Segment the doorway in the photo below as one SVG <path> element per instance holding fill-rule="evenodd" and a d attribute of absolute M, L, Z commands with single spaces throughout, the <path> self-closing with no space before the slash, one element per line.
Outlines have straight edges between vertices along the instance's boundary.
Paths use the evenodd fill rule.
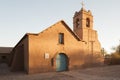
<path fill-rule="evenodd" d="M 56 71 L 64 71 L 68 70 L 68 59 L 67 55 L 66 55 L 63 53 L 59 53 L 56 57 Z"/>

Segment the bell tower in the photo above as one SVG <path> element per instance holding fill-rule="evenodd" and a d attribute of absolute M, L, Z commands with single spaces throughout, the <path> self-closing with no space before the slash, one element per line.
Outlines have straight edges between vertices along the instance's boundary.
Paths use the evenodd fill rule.
<path fill-rule="evenodd" d="M 101 45 L 98 39 L 97 31 L 93 29 L 93 16 L 90 10 L 87 11 L 83 6 L 80 11 L 76 12 L 75 13 L 73 19 L 73 30 L 76 35 L 83 41 L 87 44 L 85 44 L 85 49 L 87 50 L 84 50 L 88 53 L 93 53 L 91 54 L 96 53 L 100 53 L 101 51 Z"/>
<path fill-rule="evenodd" d="M 81 39 L 86 41 L 88 37 L 86 33 L 88 30 L 93 30 L 93 17 L 91 12 L 89 9 L 88 11 L 86 10 L 82 7 L 80 11 L 79 12 L 75 12 L 75 14 L 73 18 L 73 30 L 79 37 Z"/>
<path fill-rule="evenodd" d="M 80 8 L 82 9 L 78 12 L 75 12 L 75 14 L 73 18 L 73 23 L 74 23 L 73 27 L 74 25 L 74 30 L 79 28 L 83 28 L 92 29 L 93 27 L 93 18 L 92 14 L 90 10 L 86 11 L 84 8 Z"/>
<path fill-rule="evenodd" d="M 81 39 L 81 42 L 85 42 L 82 46 L 83 49 L 85 54 L 89 55 L 90 62 L 92 63 L 96 63 L 97 60 L 101 62 L 102 62 L 103 59 L 101 53 L 101 45 L 98 39 L 98 35 L 96 30 L 93 29 L 93 16 L 90 10 L 86 10 L 83 6 L 84 6 L 82 2 L 82 7 L 80 11 L 76 12 L 75 13 L 73 19 L 73 30 L 76 35 Z M 97 55 L 98 56 L 100 56 L 99 60 L 98 58 Z M 87 58 L 88 60 L 88 57 Z"/>

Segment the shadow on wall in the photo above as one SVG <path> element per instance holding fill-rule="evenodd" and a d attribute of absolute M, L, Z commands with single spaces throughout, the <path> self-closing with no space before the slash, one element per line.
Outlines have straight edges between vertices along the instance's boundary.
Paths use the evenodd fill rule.
<path fill-rule="evenodd" d="M 77 53 L 75 54 L 70 55 L 70 68 L 73 69 L 87 68 L 90 67 L 97 67 L 105 65 L 104 64 L 104 57 L 100 54 L 102 53 L 97 53 L 95 54 L 94 52 L 94 55 L 90 54 L 85 53 L 87 54 L 82 54 L 82 51 L 81 53 L 77 52 L 79 53 L 75 52 Z M 74 57 L 73 58 L 73 56 L 74 56 Z"/>
<path fill-rule="evenodd" d="M 23 46 L 18 46 L 17 49 L 18 50 L 14 50 L 14 54 L 12 60 L 11 67 L 11 71 L 24 71 L 24 46 L 22 45 Z"/>
<path fill-rule="evenodd" d="M 103 56 L 99 53 L 100 54 L 93 54 L 95 55 L 89 54 L 85 55 L 85 60 L 83 66 L 82 64 L 82 68 L 93 67 L 97 67 L 105 65 L 104 64 L 104 60 Z"/>

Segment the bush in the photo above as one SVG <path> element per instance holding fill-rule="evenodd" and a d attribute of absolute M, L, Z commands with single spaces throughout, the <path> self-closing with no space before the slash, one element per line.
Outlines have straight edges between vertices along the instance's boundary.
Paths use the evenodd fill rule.
<path fill-rule="evenodd" d="M 111 58 L 110 63 L 111 65 L 115 65 L 120 64 L 120 54 L 118 53 L 113 53 L 112 55 L 111 53 Z"/>

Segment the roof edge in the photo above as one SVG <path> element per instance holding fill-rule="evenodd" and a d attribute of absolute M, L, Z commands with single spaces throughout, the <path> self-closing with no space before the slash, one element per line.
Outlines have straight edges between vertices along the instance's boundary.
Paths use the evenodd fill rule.
<path fill-rule="evenodd" d="M 75 34 L 65 22 L 66 21 L 61 20 L 62 24 L 66 26 L 66 27 L 71 33 L 78 41 L 82 41 L 81 40 L 77 35 L 78 34 Z"/>

